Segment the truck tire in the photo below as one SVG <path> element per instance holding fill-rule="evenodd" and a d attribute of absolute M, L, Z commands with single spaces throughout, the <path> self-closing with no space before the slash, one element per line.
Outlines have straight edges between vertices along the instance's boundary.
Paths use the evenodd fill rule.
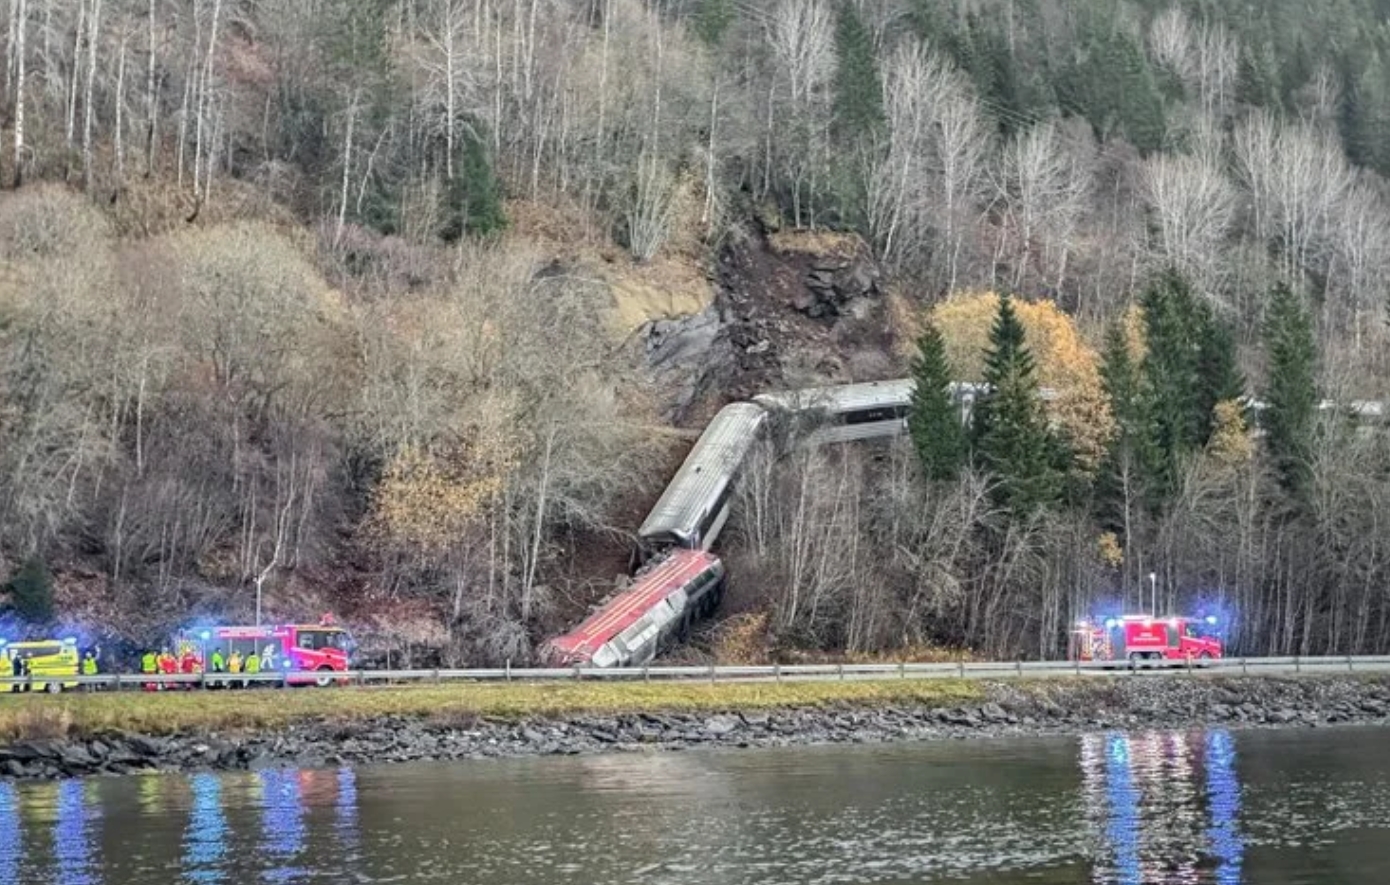
<path fill-rule="evenodd" d="M 45 687 L 45 691 L 51 694 L 58 694 L 62 692 L 63 686 L 61 682 L 55 682 L 48 682 Z"/>
<path fill-rule="evenodd" d="M 313 684 L 317 687 L 324 688 L 330 687 L 334 681 L 331 677 L 325 676 L 320 676 L 315 679 Z M 326 666 L 320 666 L 316 672 L 322 673 L 327 672 L 332 673 L 332 667 Z"/>

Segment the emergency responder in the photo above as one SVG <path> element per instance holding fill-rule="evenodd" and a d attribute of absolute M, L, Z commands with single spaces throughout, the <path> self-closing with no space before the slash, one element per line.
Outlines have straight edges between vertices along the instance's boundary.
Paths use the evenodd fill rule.
<path fill-rule="evenodd" d="M 244 672 L 249 675 L 255 675 L 260 673 L 261 667 L 261 661 L 254 647 L 245 660 L 244 667 Z M 252 684 L 250 680 L 243 680 L 243 687 L 250 687 Z"/>
<path fill-rule="evenodd" d="M 98 675 L 98 663 L 95 651 L 90 649 L 84 654 L 81 664 L 81 674 L 84 676 L 94 676 Z M 93 684 L 89 684 L 85 686 L 87 691 L 95 691 L 97 686 Z"/>
<path fill-rule="evenodd" d="M 158 669 L 158 662 L 156 654 L 153 650 L 148 650 L 142 655 L 141 662 L 141 673 L 147 675 L 156 673 Z M 144 683 L 144 690 L 149 691 L 155 691 L 159 687 L 152 681 Z"/>
<path fill-rule="evenodd" d="M 267 671 L 273 671 L 275 668 L 276 654 L 276 648 L 272 645 L 268 644 L 263 651 L 261 658 L 261 664 L 263 669 Z"/>
<path fill-rule="evenodd" d="M 226 668 L 226 663 L 222 653 L 221 649 L 214 649 L 209 658 L 209 662 L 211 673 L 220 674 L 224 672 Z M 226 683 L 219 681 L 210 684 L 209 688 L 224 688 Z"/>
<path fill-rule="evenodd" d="M 162 649 L 157 659 L 158 669 L 161 674 L 171 675 L 177 672 L 177 661 L 167 648 Z M 160 690 L 172 689 L 172 683 L 160 683 Z"/>

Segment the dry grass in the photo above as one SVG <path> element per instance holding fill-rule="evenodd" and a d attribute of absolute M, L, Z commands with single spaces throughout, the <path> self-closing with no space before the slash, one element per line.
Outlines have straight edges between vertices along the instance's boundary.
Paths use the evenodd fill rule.
<path fill-rule="evenodd" d="M 808 231 L 780 231 L 769 235 L 768 240 L 774 251 L 781 254 L 799 254 L 847 260 L 867 252 L 867 247 L 857 234 L 827 231 Z"/>
<path fill-rule="evenodd" d="M 514 719 L 598 713 L 742 710 L 849 703 L 863 705 L 898 703 L 945 705 L 980 700 L 982 689 L 978 684 L 955 680 L 888 680 L 874 681 L 701 684 L 689 682 L 622 683 L 466 684 L 431 686 L 156 693 L 97 693 L 58 696 L 0 696 L 0 742 L 120 731 L 148 734 L 251 731 L 307 722 L 346 722 L 393 715 L 445 718 L 485 717 Z"/>

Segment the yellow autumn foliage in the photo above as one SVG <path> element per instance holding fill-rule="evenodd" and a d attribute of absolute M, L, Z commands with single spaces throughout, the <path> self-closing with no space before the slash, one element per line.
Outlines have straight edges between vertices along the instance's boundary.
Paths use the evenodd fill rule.
<path fill-rule="evenodd" d="M 1115 533 L 1111 532 L 1103 532 L 1097 540 L 1097 552 L 1101 561 L 1112 568 L 1119 568 L 1124 563 L 1124 551 Z"/>
<path fill-rule="evenodd" d="M 1207 452 L 1214 462 L 1223 467 L 1235 467 L 1250 461 L 1254 454 L 1254 440 L 1246 424 L 1240 404 L 1233 400 L 1223 400 L 1214 406 L 1214 424 L 1211 437 L 1207 445 Z"/>
<path fill-rule="evenodd" d="M 368 526 L 373 535 L 389 542 L 436 554 L 456 546 L 471 528 L 484 521 L 519 462 L 519 454 L 501 427 L 471 426 L 451 442 L 428 449 L 412 445 L 405 446 L 392 458 L 375 490 Z"/>
<path fill-rule="evenodd" d="M 1095 472 L 1102 460 L 1115 427 L 1100 376 L 1098 354 L 1083 341 L 1073 321 L 1051 301 L 1030 302 L 1016 299 L 1014 307 L 1026 333 L 1025 342 L 1035 360 L 1040 386 L 1055 391 L 1056 396 L 1048 404 L 1048 414 L 1070 443 L 1080 466 L 1086 472 Z M 990 291 L 957 295 L 933 307 L 930 318 L 942 334 L 953 374 L 962 381 L 982 381 L 989 336 L 998 308 L 998 296 Z"/>

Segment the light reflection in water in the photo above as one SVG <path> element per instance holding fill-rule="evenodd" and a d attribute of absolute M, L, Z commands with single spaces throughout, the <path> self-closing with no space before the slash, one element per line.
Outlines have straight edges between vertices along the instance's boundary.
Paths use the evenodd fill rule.
<path fill-rule="evenodd" d="M 96 885 L 93 828 L 94 821 L 100 816 L 100 805 L 95 801 L 88 801 L 87 790 L 93 784 L 79 780 L 65 780 L 58 785 L 53 834 L 54 855 L 56 860 L 57 882 L 61 885 Z"/>
<path fill-rule="evenodd" d="M 262 808 L 262 844 L 267 857 L 274 865 L 264 873 L 268 881 L 284 883 L 296 881 L 305 873 L 293 865 L 304 849 L 306 831 L 303 800 L 299 771 L 267 769 L 260 773 L 260 781 L 263 789 Z"/>
<path fill-rule="evenodd" d="M 344 767 L 337 771 L 337 788 L 335 829 L 344 857 L 355 858 L 359 847 L 358 814 L 356 775 L 353 769 Z"/>
<path fill-rule="evenodd" d="M 22 842 L 21 823 L 16 788 L 9 783 L 0 782 L 0 885 L 18 885 L 18 867 Z"/>
<path fill-rule="evenodd" d="M 1240 793 L 1233 740 L 1228 732 L 1214 730 L 1204 737 L 1177 733 L 1130 736 L 1118 733 L 1082 737 L 1080 759 L 1083 778 L 1083 791 L 1094 829 L 1102 837 L 1101 860 L 1093 872 L 1093 881 L 1129 885 L 1179 885 L 1214 880 L 1201 869 L 1214 866 L 1215 885 L 1240 885 L 1244 844 L 1239 828 Z"/>
<path fill-rule="evenodd" d="M 223 863 L 226 852 L 227 825 L 223 811 L 222 780 L 216 774 L 194 774 L 190 779 L 192 798 L 189 821 L 184 836 L 184 876 L 191 881 L 211 885 L 225 881 Z"/>
<path fill-rule="evenodd" d="M 1211 825 L 1208 831 L 1208 838 L 1211 849 L 1217 860 L 1216 879 L 1218 885 L 1240 885 L 1242 878 L 1242 866 L 1244 847 L 1238 828 L 1238 817 L 1241 799 L 1239 778 L 1235 768 L 1235 747 L 1229 731 L 1211 731 L 1206 738 L 1207 795 L 1211 813 Z"/>

